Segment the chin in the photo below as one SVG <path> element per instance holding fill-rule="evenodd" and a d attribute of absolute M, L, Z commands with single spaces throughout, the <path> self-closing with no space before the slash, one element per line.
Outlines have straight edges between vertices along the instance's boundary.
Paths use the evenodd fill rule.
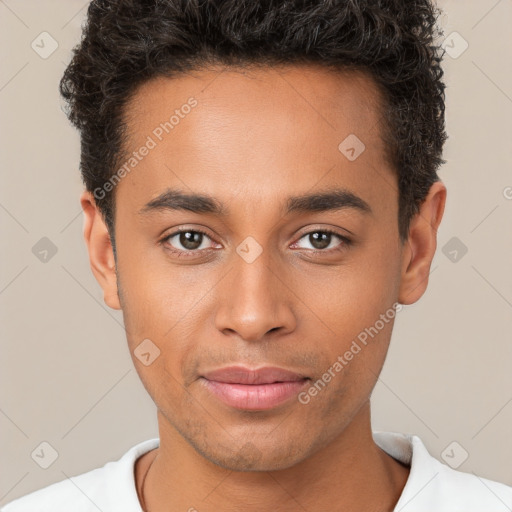
<path fill-rule="evenodd" d="M 206 452 L 201 452 L 202 455 L 213 463 L 227 470 L 241 472 L 258 472 L 282 470 L 292 467 L 301 461 L 304 457 L 301 453 L 297 452 L 297 446 L 286 446 L 282 444 L 278 447 L 258 447 L 255 443 L 247 442 L 241 446 L 238 451 L 227 454 L 227 450 L 223 450 L 219 453 Z"/>

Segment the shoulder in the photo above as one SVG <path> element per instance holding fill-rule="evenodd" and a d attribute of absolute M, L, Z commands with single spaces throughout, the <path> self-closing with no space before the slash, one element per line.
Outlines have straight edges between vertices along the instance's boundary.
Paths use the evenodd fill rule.
<path fill-rule="evenodd" d="M 75 512 L 96 512 L 100 510 L 111 512 L 141 511 L 135 487 L 134 472 L 134 465 L 137 458 L 152 449 L 158 446 L 159 442 L 157 438 L 144 441 L 130 448 L 119 460 L 108 462 L 104 466 L 76 476 L 71 477 L 38 490 L 10 502 L 1 508 L 1 512 L 67 512 L 71 509 Z"/>
<path fill-rule="evenodd" d="M 456 470 L 432 457 L 432 466 L 430 478 L 432 485 L 432 499 L 439 499 L 439 506 L 448 504 L 453 512 L 479 512 L 483 510 L 490 512 L 510 512 L 512 508 L 512 487 L 502 483 L 481 477 L 475 474 Z"/>
<path fill-rule="evenodd" d="M 415 435 L 390 432 L 374 432 L 375 442 L 391 456 L 410 466 L 410 474 L 395 509 L 404 512 L 457 512 L 510 512 L 512 508 L 512 487 L 502 483 L 480 477 L 474 474 L 457 470 L 441 462 L 431 455 L 419 437 Z"/>
<path fill-rule="evenodd" d="M 92 510 L 98 510 L 97 500 L 104 493 L 99 487 L 107 483 L 102 476 L 104 468 L 100 468 L 50 485 L 14 500 L 2 507 L 1 512 L 38 512 L 63 511 L 72 504 L 73 508 L 76 512 L 88 512 Z"/>

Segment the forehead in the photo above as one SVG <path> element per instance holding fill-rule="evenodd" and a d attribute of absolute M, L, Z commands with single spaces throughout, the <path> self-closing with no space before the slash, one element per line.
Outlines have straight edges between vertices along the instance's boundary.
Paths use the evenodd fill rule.
<path fill-rule="evenodd" d="M 369 75 L 361 71 L 334 71 L 320 66 L 310 65 L 272 67 L 256 66 L 241 68 L 214 67 L 193 71 L 173 77 L 158 77 L 141 85 L 126 106 L 125 117 L 133 137 L 140 131 L 147 132 L 185 105 L 192 95 L 198 102 L 199 108 L 195 108 L 195 117 L 201 116 L 203 125 L 208 120 L 207 128 L 217 128 L 226 127 L 226 122 L 249 123 L 253 129 L 260 125 L 270 132 L 273 125 L 278 127 L 285 126 L 292 128 L 292 135 L 321 127 L 320 136 L 325 132 L 350 129 L 361 134 L 368 128 L 369 123 L 373 128 L 379 120 L 382 101 L 378 87 Z M 185 131 L 190 123 L 180 130 Z M 197 132 L 199 125 L 192 128 Z M 173 135 L 179 135 L 177 130 Z"/>
<path fill-rule="evenodd" d="M 211 68 L 171 77 L 159 77 L 142 85 L 124 109 L 128 136 L 124 164 L 143 146 L 151 147 L 118 186 L 117 194 L 126 189 L 134 201 L 147 201 L 161 193 L 165 187 L 199 191 L 221 198 L 233 196 L 230 192 L 248 190 L 257 191 L 253 200 L 267 200 L 285 191 L 289 195 L 299 194 L 321 182 L 323 186 L 334 184 L 362 190 L 376 180 L 382 189 L 382 179 L 392 182 L 392 170 L 386 169 L 384 145 L 380 137 L 381 99 L 378 89 L 372 79 L 362 72 L 332 72 L 320 66 L 299 66 L 238 68 Z M 361 154 L 354 160 L 350 159 L 352 149 Z"/>

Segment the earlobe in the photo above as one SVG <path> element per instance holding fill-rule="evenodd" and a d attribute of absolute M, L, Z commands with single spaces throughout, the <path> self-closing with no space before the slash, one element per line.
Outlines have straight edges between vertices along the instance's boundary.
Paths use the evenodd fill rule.
<path fill-rule="evenodd" d="M 423 294 L 427 287 L 430 268 L 437 245 L 437 231 L 443 215 L 446 199 L 446 188 L 441 181 L 437 181 L 431 187 L 427 196 L 421 205 L 418 212 L 413 218 L 410 223 L 408 239 L 404 247 L 402 259 L 402 271 L 401 282 L 398 301 L 402 304 L 411 304 L 417 301 Z"/>
<path fill-rule="evenodd" d="M 96 279 L 102 288 L 104 296 L 104 302 L 113 309 L 121 309 L 117 286 L 116 265 L 112 246 L 107 227 L 92 195 L 89 191 L 85 191 L 81 194 L 80 201 L 84 214 L 84 223 L 83 232 L 85 241 L 88 249 L 90 265 L 93 273 Z"/>

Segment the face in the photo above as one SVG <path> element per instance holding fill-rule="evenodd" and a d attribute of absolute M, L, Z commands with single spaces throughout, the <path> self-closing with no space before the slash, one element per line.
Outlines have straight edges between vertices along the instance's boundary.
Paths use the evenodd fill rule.
<path fill-rule="evenodd" d="M 123 310 L 130 352 L 143 384 L 159 409 L 160 428 L 178 432 L 196 451 L 214 463 L 230 469 L 270 470 L 289 467 L 307 458 L 339 437 L 369 398 L 385 359 L 393 324 L 393 303 L 413 301 L 423 292 L 433 249 L 414 238 L 403 244 L 399 239 L 397 177 L 386 161 L 379 120 L 380 96 L 371 79 L 362 74 L 337 74 L 312 66 L 243 70 L 207 70 L 176 78 L 159 78 L 143 85 L 127 106 L 128 153 L 138 160 L 129 161 L 115 190 L 117 262 L 114 274 L 110 246 L 99 241 L 106 232 L 98 215 L 92 218 L 89 245 L 93 265 L 109 306 Z M 283 390 L 283 385 L 248 396 L 231 385 L 230 396 L 239 392 L 237 403 L 221 398 L 204 377 L 214 370 L 235 365 L 253 369 L 265 366 L 280 367 L 306 378 Z M 429 210 L 436 218 L 423 223 L 424 240 L 443 212 L 439 202 Z"/>

